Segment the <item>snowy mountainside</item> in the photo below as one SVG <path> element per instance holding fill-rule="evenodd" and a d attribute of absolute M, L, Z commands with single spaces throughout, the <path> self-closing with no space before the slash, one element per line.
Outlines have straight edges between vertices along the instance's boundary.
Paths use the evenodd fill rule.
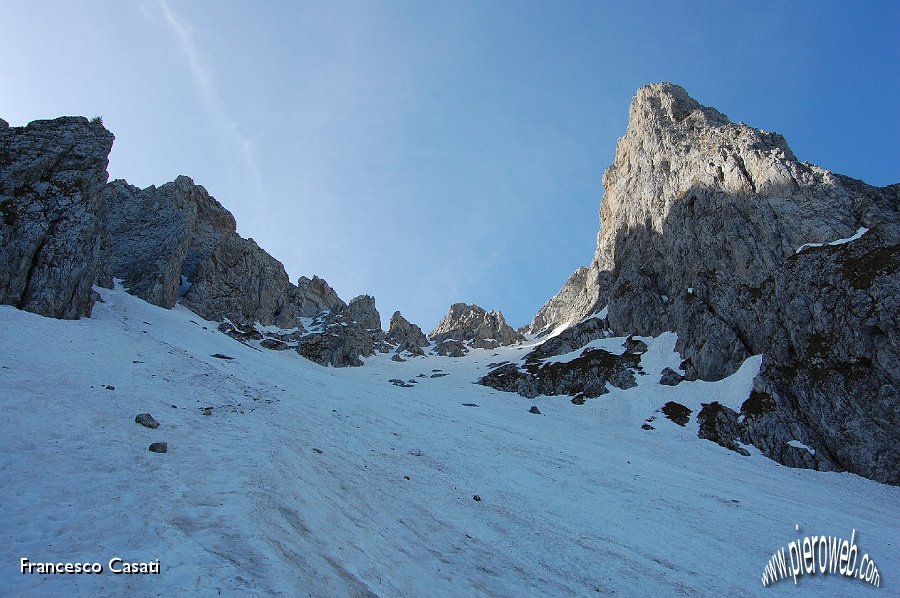
<path fill-rule="evenodd" d="M 696 411 L 700 402 L 746 397 L 760 363 L 753 357 L 723 381 L 659 386 L 655 372 L 678 363 L 673 333 L 647 339 L 636 387 L 611 392 L 578 408 L 559 398 L 526 399 L 472 383 L 494 362 L 520 360 L 531 348 L 524 345 L 472 350 L 464 358 L 426 357 L 398 363 L 381 353 L 367 359 L 364 368 L 323 368 L 290 351 L 262 351 L 234 340 L 180 305 L 166 311 L 119 290 L 103 290 L 90 319 L 59 321 L 0 305 L 0 404 L 3 409 L 0 526 L 3 531 L 0 596 L 467 596 L 680 595 L 759 596 L 883 595 L 860 581 L 828 576 L 804 576 L 796 586 L 788 579 L 764 589 L 759 578 L 771 553 L 803 534 L 857 535 L 857 544 L 877 563 L 886 587 L 899 567 L 900 490 L 852 474 L 784 468 L 750 447 L 749 459 L 697 438 L 695 421 L 682 428 L 655 411 L 672 399 Z M 107 561 L 116 555 L 132 561 L 161 561 L 161 575 L 22 575 L 18 562 Z M 150 412 L 162 425 L 153 430 L 134 423 L 136 414 Z M 147 451 L 149 443 L 168 442 L 166 455 Z M 655 431 L 641 430 L 641 424 L 652 415 Z M 398 388 L 389 380 L 417 381 Z"/>

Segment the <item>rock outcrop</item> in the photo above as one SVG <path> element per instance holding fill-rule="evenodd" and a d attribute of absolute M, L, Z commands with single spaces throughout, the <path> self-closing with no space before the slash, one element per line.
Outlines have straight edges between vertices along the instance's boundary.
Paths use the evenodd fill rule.
<path fill-rule="evenodd" d="M 466 345 L 463 341 L 450 338 L 437 342 L 433 348 L 432 353 L 439 356 L 456 358 L 463 357 L 469 353 L 469 351 Z"/>
<path fill-rule="evenodd" d="M 192 278 L 187 279 L 190 286 L 183 299 L 184 305 L 206 319 L 218 321 L 226 318 L 238 323 L 247 324 L 258 322 L 264 326 L 272 325 L 284 328 L 298 327 L 298 314 L 297 305 L 298 289 L 291 284 L 282 264 L 262 249 L 251 239 L 244 239 L 235 234 L 224 238 L 207 259 L 200 262 Z"/>
<path fill-rule="evenodd" d="M 108 236 L 110 267 L 115 276 L 121 279 L 129 292 L 151 303 L 168 308 L 175 305 L 182 287 L 182 275 L 187 280 L 193 280 L 198 266 L 212 255 L 218 245 L 227 237 L 236 235 L 236 224 L 232 215 L 201 187 L 185 176 L 180 176 L 174 181 L 163 185 L 139 189 L 122 180 L 116 180 L 107 185 L 103 194 L 107 208 L 105 225 Z"/>
<path fill-rule="evenodd" d="M 448 340 L 454 340 L 464 342 L 468 347 L 489 349 L 513 344 L 524 340 L 524 336 L 513 329 L 509 326 L 500 312 L 494 311 L 488 312 L 476 305 L 469 305 L 462 303 L 457 303 L 452 305 L 450 309 L 429 336 L 430 340 L 439 344 Z"/>
<path fill-rule="evenodd" d="M 541 395 L 573 395 L 575 404 L 583 404 L 585 398 L 597 397 L 609 393 L 608 384 L 624 390 L 636 386 L 635 373 L 641 373 L 640 356 L 626 351 L 618 355 L 602 349 L 585 349 L 581 354 L 567 361 L 543 361 L 540 353 L 531 352 L 525 359 L 525 365 L 521 367 L 514 363 L 508 363 L 496 368 L 478 380 L 479 384 L 531 398 Z"/>
<path fill-rule="evenodd" d="M 299 297 L 298 314 L 302 317 L 314 317 L 324 311 L 335 313 L 343 311 L 347 306 L 330 285 L 325 280 L 314 275 L 312 279 L 302 276 L 298 279 L 297 286 L 299 290 Z"/>
<path fill-rule="evenodd" d="M 92 121 L 82 117 L 65 117 L 52 120 L 35 121 L 24 127 L 9 127 L 5 121 L 0 122 L 0 296 L 0 302 L 46 316 L 69 319 L 90 315 L 94 300 L 93 285 L 99 282 L 111 283 L 105 272 L 102 253 L 103 189 L 107 179 L 107 157 L 115 137 L 96 119 Z"/>
<path fill-rule="evenodd" d="M 376 350 L 376 343 L 371 332 L 362 325 L 355 321 L 345 312 L 327 318 L 323 331 L 306 334 L 299 339 L 296 349 L 300 355 L 322 365 L 330 365 L 336 367 L 354 366 L 355 367 L 365 365 L 361 358 L 374 355 Z"/>
<path fill-rule="evenodd" d="M 605 307 L 610 330 L 616 335 L 655 336 L 667 330 L 676 331 L 686 379 L 716 380 L 733 373 L 749 355 L 765 353 L 764 364 L 755 384 L 767 407 L 747 420 L 743 436 L 769 456 L 789 465 L 848 470 L 882 481 L 900 484 L 900 377 L 896 296 L 900 293 L 897 226 L 900 222 L 900 186 L 877 188 L 806 163 L 798 162 L 782 136 L 730 121 L 721 112 L 701 105 L 679 87 L 665 82 L 640 89 L 632 102 L 629 128 L 617 147 L 614 163 L 605 173 L 597 251 L 590 267 L 578 270 L 532 321 L 531 332 L 539 333 L 566 323 L 577 322 Z M 798 442 L 816 452 L 814 461 L 795 446 Z M 724 421 L 719 413 L 709 421 Z"/>
<path fill-rule="evenodd" d="M 532 323 L 531 332 L 566 322 L 576 322 L 608 303 L 608 320 L 613 333 L 655 335 L 670 328 L 679 332 L 679 351 L 692 358 L 701 378 L 715 379 L 731 373 L 750 353 L 745 332 L 726 320 L 743 308 L 729 290 L 738 286 L 757 288 L 804 244 L 851 237 L 860 228 L 898 220 L 896 191 L 877 189 L 796 160 L 782 136 L 731 122 L 721 113 L 696 102 L 679 86 L 658 83 L 641 89 L 633 100 L 629 130 L 620 141 L 614 163 L 605 174 L 598 247 L 592 265 L 575 273 L 560 293 L 541 310 Z"/>
<path fill-rule="evenodd" d="M 360 295 L 351 300 L 348 305 L 349 312 L 352 319 L 357 322 L 364 328 L 370 331 L 382 331 L 381 316 L 376 308 L 374 296 L 366 295 Z"/>
<path fill-rule="evenodd" d="M 216 321 L 227 319 L 239 325 L 263 324 L 289 328 L 297 326 L 300 296 L 297 287 L 291 284 L 282 264 L 263 250 L 251 239 L 244 239 L 237 234 L 233 216 L 202 187 L 184 175 L 159 187 L 152 186 L 142 190 L 119 180 L 111 182 L 104 192 L 110 265 L 113 275 L 122 279 L 129 292 L 159 306 L 171 308 L 182 294 L 182 302 L 202 317 Z"/>
<path fill-rule="evenodd" d="M 406 352 L 412 355 L 422 356 L 424 353 L 423 348 L 429 346 L 429 342 L 425 335 L 419 326 L 411 323 L 403 317 L 399 311 L 395 311 L 391 318 L 388 331 L 385 337 L 385 341 L 391 345 L 396 347 L 394 352 L 399 353 Z"/>
<path fill-rule="evenodd" d="M 181 302 L 200 316 L 213 321 L 228 320 L 221 330 L 240 340 L 275 350 L 293 349 L 316 363 L 338 367 L 363 365 L 362 357 L 371 356 L 380 345 L 384 334 L 373 297 L 364 294 L 345 304 L 326 281 L 317 276 L 300 278 L 296 286 L 291 283 L 283 265 L 255 243 L 238 235 L 232 215 L 200 186 L 182 175 L 172 183 L 140 190 L 122 181 L 111 182 L 106 193 L 110 207 L 108 221 L 112 270 L 134 294 L 163 307 L 172 307 L 181 294 Z M 302 325 L 300 317 L 311 320 L 309 330 Z M 263 329 L 272 326 L 286 330 L 278 332 Z"/>

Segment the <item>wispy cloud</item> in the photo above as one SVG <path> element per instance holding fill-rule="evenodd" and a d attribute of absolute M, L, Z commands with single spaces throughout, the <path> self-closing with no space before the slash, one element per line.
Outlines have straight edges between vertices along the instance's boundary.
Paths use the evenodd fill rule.
<path fill-rule="evenodd" d="M 262 177 L 256 161 L 252 142 L 241 132 L 236 122 L 229 116 L 224 103 L 216 91 L 211 71 L 204 62 L 192 36 L 191 27 L 185 20 L 174 13 L 167 0 L 158 0 L 160 9 L 166 22 L 175 34 L 180 46 L 188 61 L 189 68 L 207 113 L 217 126 L 231 138 L 237 147 L 240 157 L 252 178 L 253 189 L 258 195 L 262 195 Z"/>

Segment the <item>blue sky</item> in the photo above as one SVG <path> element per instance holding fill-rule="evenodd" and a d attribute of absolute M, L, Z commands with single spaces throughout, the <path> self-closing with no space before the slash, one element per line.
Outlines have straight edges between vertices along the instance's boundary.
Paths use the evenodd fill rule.
<path fill-rule="evenodd" d="M 100 115 L 117 137 L 110 159 L 110 175 L 143 187 L 188 174 L 235 214 L 239 229 L 284 263 L 291 278 L 318 273 L 347 300 L 362 292 L 374 295 L 385 322 L 396 308 L 429 331 L 453 302 L 464 301 L 503 311 L 513 325 L 524 325 L 577 267 L 589 263 L 595 247 L 602 176 L 627 125 L 628 105 L 638 86 L 657 81 L 679 82 L 699 101 L 751 125 L 784 134 L 798 158 L 879 185 L 900 182 L 900 2 L 729 2 L 423 1 L 221 2 L 212 0 L 60 1 L 6 0 L 0 4 L 0 116 L 15 125 L 66 114 Z"/>

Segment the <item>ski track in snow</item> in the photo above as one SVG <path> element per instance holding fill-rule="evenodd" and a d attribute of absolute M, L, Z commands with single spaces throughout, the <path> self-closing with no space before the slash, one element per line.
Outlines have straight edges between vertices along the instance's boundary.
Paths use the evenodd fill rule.
<path fill-rule="evenodd" d="M 162 310 L 119 291 L 105 291 L 90 320 L 58 321 L 0 306 L 0 401 L 3 411 L 0 460 L 1 596 L 510 596 L 681 595 L 752 596 L 889 595 L 900 566 L 900 490 L 848 474 L 789 469 L 766 459 L 752 448 L 748 459 L 695 436 L 699 404 L 715 400 L 738 408 L 760 364 L 753 357 L 733 376 L 721 382 L 658 386 L 659 370 L 679 364 L 671 332 L 650 340 L 638 386 L 573 406 L 566 397 L 542 397 L 533 401 L 473 384 L 491 362 L 521 359 L 528 349 L 475 350 L 462 359 L 431 357 L 396 363 L 379 354 L 361 368 L 333 369 L 316 365 L 291 352 L 257 351 L 218 332 L 215 325 L 184 309 Z M 848 537 L 855 528 L 857 544 L 879 567 L 883 589 L 837 576 L 805 576 L 763 588 L 760 579 L 770 555 L 800 536 L 824 534 Z M 19 558 L 40 562 L 105 562 L 117 555 L 131 561 L 161 560 L 162 575 L 21 575 Z M 678 427 L 655 410 L 671 399 L 695 410 L 687 427 Z M 154 431 L 134 423 L 135 415 L 149 411 L 162 425 Z M 160 456 L 146 449 L 154 441 L 168 441 L 169 453 Z M 411 389 L 391 386 L 390 378 L 418 380 Z M 528 414 L 529 405 L 538 403 L 543 415 Z M 652 415 L 654 431 L 639 428 Z M 623 339 L 603 339 L 611 349 Z M 450 375 L 431 379 L 434 368 Z"/>

